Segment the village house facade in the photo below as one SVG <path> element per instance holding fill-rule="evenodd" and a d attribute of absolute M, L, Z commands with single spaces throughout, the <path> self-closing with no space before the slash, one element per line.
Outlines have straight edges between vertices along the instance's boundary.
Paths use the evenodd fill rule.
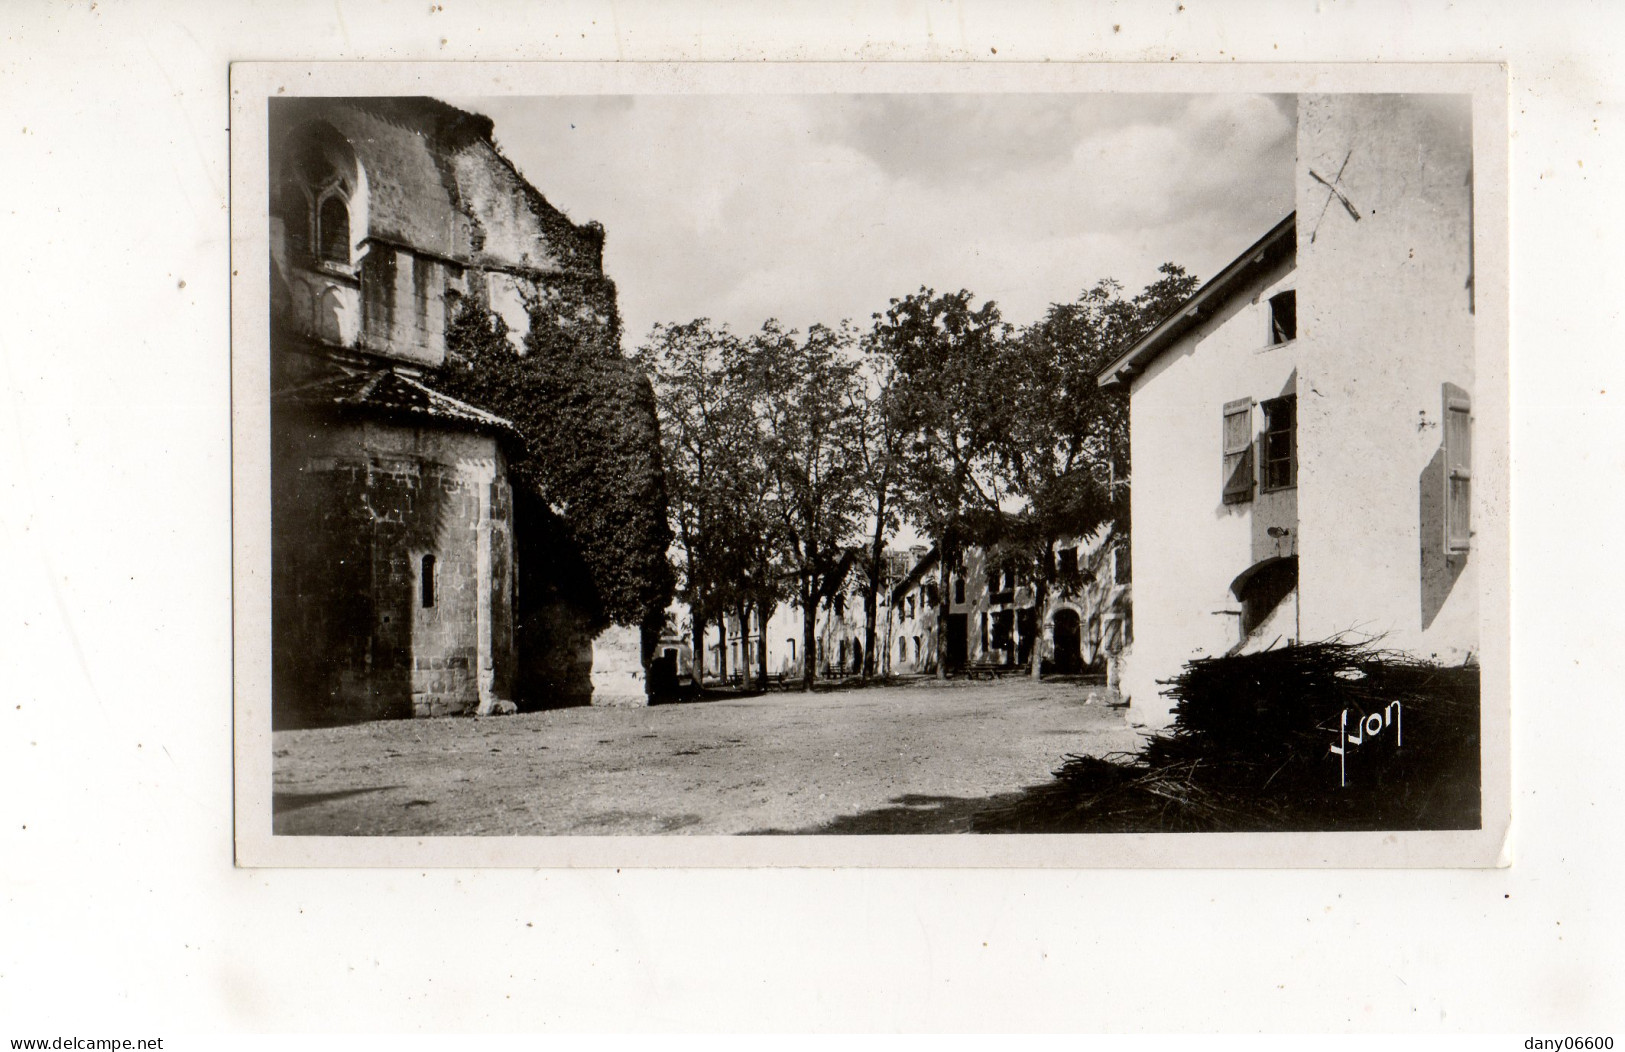
<path fill-rule="evenodd" d="M 1136 640 L 1125 660 L 1122 689 L 1137 720 L 1154 726 L 1168 722 L 1171 703 L 1159 689 L 1189 660 L 1341 636 L 1381 639 L 1381 645 L 1459 664 L 1478 650 L 1478 588 L 1473 566 L 1474 382 L 1471 114 L 1465 97 L 1306 94 L 1299 97 L 1295 210 L 1102 372 L 1099 382 L 1131 392 Z"/>
<path fill-rule="evenodd" d="M 1042 611 L 1038 611 L 1034 587 L 1011 571 L 991 567 L 986 549 L 974 545 L 965 551 L 958 568 L 949 573 L 949 671 L 1027 667 L 1037 645 L 1046 673 L 1112 672 L 1116 654 L 1131 639 L 1127 550 L 1109 526 L 1086 538 L 1067 538 L 1054 545 L 1059 580 L 1052 582 Z M 882 676 L 936 673 L 941 572 L 935 550 L 919 546 L 906 551 L 887 551 L 887 583 L 878 596 L 873 671 Z M 769 677 L 791 683 L 802 676 L 802 618 L 799 604 L 791 602 L 775 608 L 764 633 L 757 614 L 749 614 L 742 633 L 737 615 L 727 615 L 723 628 L 707 628 L 704 673 L 709 678 L 756 678 L 758 648 L 766 643 Z M 819 679 L 840 679 L 862 674 L 866 631 L 862 596 L 855 573 L 835 595 L 820 602 L 815 628 L 815 670 Z"/>
<path fill-rule="evenodd" d="M 609 325 L 615 292 L 601 271 L 603 231 L 594 224 L 577 226 L 548 204 L 495 149 L 490 119 L 429 99 L 299 99 L 270 101 L 273 719 L 277 727 L 507 709 L 527 681 L 527 665 L 579 669 L 583 699 L 599 669 L 587 641 L 557 630 L 560 612 L 530 611 L 531 621 L 554 629 L 525 638 L 527 613 L 518 604 L 515 496 L 507 476 L 507 456 L 517 438 L 509 422 L 434 389 L 431 373 L 446 361 L 446 331 L 463 302 L 479 303 L 503 316 L 515 340 L 529 329 L 529 311 L 541 305 L 578 328 Z"/>
<path fill-rule="evenodd" d="M 1064 538 L 1054 545 L 1052 555 L 1055 571 L 1040 611 L 1032 583 L 1011 570 L 991 565 L 987 549 L 972 545 L 964 551 L 959 566 L 949 572 L 947 639 L 949 672 L 975 667 L 1027 667 L 1037 646 L 1044 671 L 1067 674 L 1088 671 L 1114 672 L 1115 656 L 1132 636 L 1132 602 L 1127 549 L 1110 525 L 1089 536 Z M 935 672 L 937 660 L 938 590 L 942 576 L 932 550 L 897 589 L 893 605 L 897 637 L 907 644 L 897 650 L 898 665 L 906 672 Z"/>

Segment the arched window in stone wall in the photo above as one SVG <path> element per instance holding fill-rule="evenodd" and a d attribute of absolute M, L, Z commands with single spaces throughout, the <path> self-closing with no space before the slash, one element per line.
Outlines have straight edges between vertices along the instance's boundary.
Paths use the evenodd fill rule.
<path fill-rule="evenodd" d="M 365 200 L 366 176 L 350 144 L 332 126 L 318 122 L 301 127 L 285 144 L 273 208 L 282 221 L 288 250 L 293 258 L 349 268 L 356 262 L 355 246 L 365 232 Z"/>
<path fill-rule="evenodd" d="M 335 187 L 325 191 L 317 207 L 315 217 L 315 243 L 317 247 L 317 256 L 321 261 L 348 264 L 351 260 L 351 247 L 348 202 L 342 191 Z"/>
<path fill-rule="evenodd" d="M 426 609 L 435 607 L 436 572 L 435 574 L 436 559 L 434 554 L 426 554 L 421 557 L 420 570 L 420 602 L 422 607 Z"/>

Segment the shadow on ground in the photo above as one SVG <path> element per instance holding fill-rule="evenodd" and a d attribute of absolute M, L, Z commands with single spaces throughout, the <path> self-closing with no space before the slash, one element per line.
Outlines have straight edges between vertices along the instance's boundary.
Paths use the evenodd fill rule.
<path fill-rule="evenodd" d="M 726 701 L 733 701 L 760 698 L 766 693 L 760 689 L 748 688 L 710 687 L 699 689 L 689 687 L 672 693 L 650 697 L 649 706 L 690 705 Z"/>
<path fill-rule="evenodd" d="M 772 696 L 794 696 L 827 694 L 876 688 L 907 687 L 917 680 L 877 677 L 866 681 L 858 678 L 842 680 L 819 680 L 810 691 L 803 691 L 800 681 L 771 681 L 765 689 L 760 686 L 710 685 L 702 688 L 686 685 L 676 691 L 651 697 L 650 705 L 681 705 L 723 701 L 754 699 Z M 921 677 L 917 682 L 935 685 L 935 681 Z"/>
<path fill-rule="evenodd" d="M 1022 832 L 1020 828 L 1002 827 L 990 817 L 1021 802 L 1035 787 L 1017 792 L 998 794 L 980 798 L 910 794 L 894 797 L 888 806 L 837 818 L 817 826 L 794 829 L 768 829 L 756 831 L 751 835 L 888 835 L 1005 832 Z"/>
<path fill-rule="evenodd" d="M 301 793 L 273 791 L 272 814 L 281 814 L 332 801 L 404 787 L 399 785 L 389 785 L 327 792 Z"/>
<path fill-rule="evenodd" d="M 569 831 L 569 835 L 599 836 L 603 835 L 642 836 L 679 832 L 700 824 L 705 820 L 702 815 L 691 813 L 664 815 L 653 812 L 613 809 L 586 816 L 578 827 Z"/>
<path fill-rule="evenodd" d="M 1176 798 L 1137 803 L 1134 807 L 1103 799 L 1091 803 L 1080 799 L 1058 780 L 981 798 L 908 794 L 893 798 L 886 807 L 838 817 L 821 825 L 792 829 L 767 828 L 746 835 L 1072 834 L 1204 832 L 1323 832 L 1475 829 L 1479 827 L 1477 792 L 1463 794 L 1465 803 L 1447 792 L 1441 800 L 1380 809 L 1351 793 L 1331 793 L 1325 802 L 1304 804 L 1296 812 L 1281 802 L 1264 799 L 1268 806 L 1233 807 L 1222 824 L 1198 821 L 1183 813 Z"/>
<path fill-rule="evenodd" d="M 819 678 L 809 691 L 804 691 L 800 679 L 771 678 L 765 688 L 755 681 L 749 686 L 712 683 L 700 688 L 689 682 L 672 691 L 653 695 L 650 705 L 670 705 L 758 698 L 775 695 L 829 694 L 881 688 L 972 686 L 1007 679 L 1018 682 L 1032 682 L 1024 668 L 991 675 L 956 673 L 941 681 L 932 674 L 877 675 L 867 679 L 857 676 L 835 679 Z M 1094 673 L 1061 674 L 1049 673 L 1040 680 L 1045 685 L 1071 684 L 1092 687 L 1104 686 L 1105 676 Z"/>

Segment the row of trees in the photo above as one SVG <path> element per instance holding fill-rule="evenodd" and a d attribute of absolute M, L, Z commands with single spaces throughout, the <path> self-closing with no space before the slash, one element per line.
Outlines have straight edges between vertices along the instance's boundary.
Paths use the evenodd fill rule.
<path fill-rule="evenodd" d="M 1130 298 L 1116 281 L 1103 280 L 1071 303 L 1052 305 L 1041 320 L 1024 328 L 1007 323 L 992 301 L 977 306 L 969 291 L 939 293 L 927 288 L 892 302 L 863 332 L 846 323 L 796 332 L 770 320 L 757 332 L 742 336 L 706 320 L 656 326 L 636 356 L 656 388 L 671 527 L 679 556 L 680 594 L 692 610 L 695 658 L 701 660 L 705 627 L 733 613 L 742 627 L 754 611 L 764 625 L 779 604 L 792 599 L 802 610 L 803 687 L 813 684 L 817 608 L 857 569 L 862 574 L 865 618 L 864 675 L 874 671 L 877 599 L 884 584 L 885 545 L 905 519 L 936 544 L 943 567 L 953 567 L 971 544 L 986 547 L 998 565 L 1034 580 L 1040 608 L 1058 573 L 1050 556 L 1056 541 L 1125 519 L 1128 446 L 1126 399 L 1097 385 L 1098 370 L 1193 292 L 1197 278 L 1167 263 L 1155 281 Z M 938 632 L 938 676 L 946 674 L 947 634 Z M 949 589 L 939 588 L 939 624 L 947 624 Z M 766 647 L 761 647 L 757 675 L 766 680 Z"/>

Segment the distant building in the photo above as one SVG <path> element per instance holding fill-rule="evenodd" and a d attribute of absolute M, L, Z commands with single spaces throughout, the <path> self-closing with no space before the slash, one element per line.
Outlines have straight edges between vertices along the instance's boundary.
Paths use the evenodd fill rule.
<path fill-rule="evenodd" d="M 1133 712 L 1150 725 L 1168 721 L 1171 703 L 1159 689 L 1187 660 L 1338 636 L 1381 636 L 1383 645 L 1452 661 L 1465 660 L 1478 646 L 1477 583 L 1473 569 L 1474 371 L 1471 126 L 1468 100 L 1444 96 L 1304 95 L 1299 100 L 1295 210 L 1103 371 L 1099 382 L 1131 390 L 1136 638 L 1122 683 Z"/>
<path fill-rule="evenodd" d="M 1089 536 L 1065 538 L 1054 545 L 1051 555 L 1055 569 L 1041 610 L 1032 583 L 1016 571 L 990 563 L 988 551 L 976 545 L 966 549 L 958 567 L 948 573 L 947 661 L 949 673 L 972 667 L 1027 667 L 1037 646 L 1043 671 L 1057 673 L 1104 672 L 1130 637 L 1132 604 L 1126 549 L 1110 525 Z M 898 671 L 935 672 L 941 577 L 935 550 L 926 554 L 894 593 L 893 611 L 897 635 L 904 643 L 896 654 Z"/>
<path fill-rule="evenodd" d="M 1087 538 L 1067 538 L 1054 546 L 1057 573 L 1042 611 L 1037 610 L 1032 584 L 1014 573 L 990 567 L 982 547 L 967 548 L 959 567 L 949 573 L 948 671 L 961 672 L 970 667 L 1026 667 L 1036 645 L 1046 673 L 1106 672 L 1113 657 L 1130 639 L 1130 591 L 1126 548 L 1109 527 Z M 936 672 L 941 578 L 936 551 L 922 546 L 905 551 L 888 550 L 885 583 L 878 595 L 873 667 L 876 675 L 910 675 Z M 763 631 L 758 614 L 749 614 L 742 632 L 735 614 L 707 630 L 704 672 L 707 677 L 756 678 L 759 647 L 766 645 L 770 680 L 792 683 L 800 678 L 804 658 L 800 604 L 792 602 L 777 606 Z M 813 658 L 818 679 L 844 679 L 862 674 L 866 630 L 860 576 L 854 572 L 818 607 Z"/>
<path fill-rule="evenodd" d="M 585 701 L 591 642 L 571 634 L 568 614 L 519 607 L 515 502 L 505 459 L 515 435 L 509 422 L 433 389 L 428 374 L 446 360 L 446 329 L 463 301 L 482 303 L 506 318 L 516 339 L 529 328 L 528 306 L 550 303 L 575 326 L 607 325 L 615 291 L 601 273 L 602 229 L 573 224 L 543 199 L 494 148 L 490 119 L 428 99 L 272 99 L 269 113 L 272 436 L 272 577 L 273 721 L 278 726 L 484 711 L 506 706 L 531 678 L 526 666 L 570 670 Z"/>

